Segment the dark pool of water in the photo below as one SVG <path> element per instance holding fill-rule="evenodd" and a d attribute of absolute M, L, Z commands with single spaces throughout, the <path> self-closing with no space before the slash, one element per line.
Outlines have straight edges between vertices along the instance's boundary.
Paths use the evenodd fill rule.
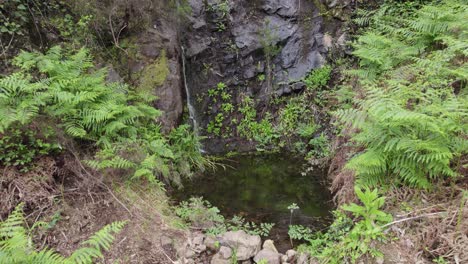
<path fill-rule="evenodd" d="M 309 173 L 305 176 L 301 174 L 303 170 L 303 162 L 299 159 L 292 158 L 290 154 L 257 156 L 241 156 L 225 161 L 226 169 L 220 168 L 215 171 L 208 171 L 201 176 L 184 183 L 184 189 L 175 193 L 175 197 L 179 200 L 185 200 L 193 196 L 201 196 L 220 209 L 224 216 L 243 215 L 248 221 L 276 223 L 269 236 L 274 240 L 279 250 L 286 250 L 291 247 L 287 233 L 290 217 L 290 211 L 286 208 L 294 202 L 301 208 L 293 213 L 292 224 L 300 224 L 316 230 L 326 227 L 330 219 L 330 211 L 332 210 L 330 194 L 324 184 L 324 171 L 317 169 Z"/>

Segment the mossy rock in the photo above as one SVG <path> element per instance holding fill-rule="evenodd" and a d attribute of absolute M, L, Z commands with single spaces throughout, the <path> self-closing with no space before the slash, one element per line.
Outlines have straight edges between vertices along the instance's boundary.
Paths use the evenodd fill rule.
<path fill-rule="evenodd" d="M 159 58 L 154 61 L 153 63 L 148 65 L 142 70 L 140 80 L 140 84 L 138 88 L 141 91 L 150 92 L 156 88 L 164 84 L 170 72 L 168 65 L 168 61 L 165 50 L 163 50 Z"/>

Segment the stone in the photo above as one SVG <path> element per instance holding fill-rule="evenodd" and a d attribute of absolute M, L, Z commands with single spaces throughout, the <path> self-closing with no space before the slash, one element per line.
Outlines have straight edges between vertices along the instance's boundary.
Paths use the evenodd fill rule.
<path fill-rule="evenodd" d="M 261 239 L 259 235 L 255 236 L 247 234 L 245 231 L 240 230 L 238 231 L 234 231 L 226 232 L 221 238 L 221 244 L 227 246 L 231 248 L 236 252 L 237 258 L 240 261 L 247 260 L 253 257 L 260 251 L 261 247 Z"/>
<path fill-rule="evenodd" d="M 281 258 L 281 263 L 283 264 L 288 263 L 288 259 L 287 255 L 282 255 Z"/>
<path fill-rule="evenodd" d="M 293 262 L 295 260 L 297 253 L 295 250 L 289 249 L 291 250 L 287 250 L 286 252 L 287 262 Z"/>
<path fill-rule="evenodd" d="M 210 264 L 232 264 L 232 261 L 229 259 L 223 259 L 218 252 L 217 254 L 215 254 L 212 258 L 210 262 Z"/>
<path fill-rule="evenodd" d="M 270 15 L 275 13 L 279 15 L 280 16 L 287 17 L 291 17 L 297 15 L 298 7 L 298 1 L 296 0 L 265 0 L 264 4 L 262 7 L 263 10 Z"/>
<path fill-rule="evenodd" d="M 119 74 L 114 68 L 112 65 L 107 65 L 108 73 L 106 77 L 106 82 L 111 83 L 120 82 L 118 83 L 123 82 L 123 79 Z"/>
<path fill-rule="evenodd" d="M 262 248 L 266 250 L 270 250 L 274 252 L 278 253 L 278 251 L 275 246 L 273 240 L 267 239 L 269 240 L 265 240 L 263 244 Z"/>
<path fill-rule="evenodd" d="M 219 255 L 224 259 L 229 259 L 232 255 L 232 249 L 228 247 L 222 246 L 221 247 L 219 251 Z"/>
<path fill-rule="evenodd" d="M 207 249 L 213 251 L 218 251 L 216 250 L 220 249 L 220 245 L 219 241 L 212 237 L 211 236 L 207 236 L 203 242 Z"/>
<path fill-rule="evenodd" d="M 172 239 L 170 237 L 166 236 L 162 235 L 164 236 L 161 236 L 160 240 L 161 246 L 172 246 Z"/>
<path fill-rule="evenodd" d="M 327 49 L 331 49 L 333 46 L 333 40 L 332 36 L 331 36 L 328 34 L 324 34 L 323 37 L 322 43 L 325 48 Z"/>
<path fill-rule="evenodd" d="M 344 48 L 345 46 L 346 48 L 346 42 L 348 41 L 348 37 L 346 32 L 342 34 L 338 37 L 336 44 Z"/>
<path fill-rule="evenodd" d="M 324 64 L 325 60 L 318 50 L 311 51 L 306 57 L 302 57 L 290 70 L 289 68 L 289 79 L 294 80 L 298 80 L 304 77 L 307 73 L 316 68 L 320 67 Z"/>
<path fill-rule="evenodd" d="M 192 240 L 192 244 L 195 246 L 199 245 L 203 245 L 203 240 L 204 242 L 205 236 L 202 234 L 198 234 L 194 236 Z"/>
<path fill-rule="evenodd" d="M 248 79 L 249 79 L 253 78 L 256 74 L 256 66 L 254 65 L 250 65 L 250 66 L 244 69 L 243 78 Z"/>
<path fill-rule="evenodd" d="M 192 258 L 196 256 L 197 254 L 194 250 L 189 248 L 189 250 L 188 248 L 185 252 L 185 257 L 189 259 L 190 258 Z"/>
<path fill-rule="evenodd" d="M 308 263 L 309 261 L 309 255 L 305 253 L 301 253 L 297 259 L 297 260 L 296 264 L 310 264 Z"/>
<path fill-rule="evenodd" d="M 298 55 L 300 50 L 300 46 L 301 42 L 299 37 L 292 37 L 287 43 L 282 50 L 280 55 L 281 63 L 282 68 L 286 69 L 289 68 L 294 65 L 294 64 L 298 58 Z"/>
<path fill-rule="evenodd" d="M 280 254 L 269 249 L 263 249 L 255 255 L 254 260 L 257 263 L 261 261 L 262 260 L 266 260 L 268 264 L 281 264 L 280 259 Z"/>
<path fill-rule="evenodd" d="M 191 57 L 195 56 L 203 52 L 208 49 L 212 42 L 210 38 L 207 38 L 203 36 L 202 37 L 198 36 L 196 36 L 192 39 L 191 39 L 185 55 L 190 58 Z"/>
<path fill-rule="evenodd" d="M 297 82 L 292 84 L 291 83 L 290 88 L 294 91 L 299 91 L 305 88 L 306 86 L 307 85 L 303 82 Z"/>
<path fill-rule="evenodd" d="M 233 26 L 232 33 L 234 35 L 235 39 L 236 46 L 240 49 L 245 49 L 241 52 L 244 54 L 247 54 L 258 49 L 263 48 L 260 42 L 262 37 L 262 31 L 267 30 L 274 33 L 274 37 L 271 44 L 275 45 L 279 42 L 284 41 L 293 35 L 297 30 L 298 26 L 289 22 L 289 21 L 276 16 L 268 16 L 264 21 L 269 21 L 266 30 L 264 24 L 256 23 L 252 21 L 247 21 L 247 23 L 238 23 Z"/>

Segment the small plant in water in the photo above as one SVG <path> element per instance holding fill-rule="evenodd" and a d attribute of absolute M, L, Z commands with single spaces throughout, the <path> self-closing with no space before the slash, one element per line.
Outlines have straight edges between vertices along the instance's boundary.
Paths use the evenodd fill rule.
<path fill-rule="evenodd" d="M 291 227 L 292 223 L 292 218 L 294 211 L 299 209 L 300 207 L 295 203 L 290 204 L 287 208 L 289 211 L 290 209 L 290 217 L 289 224 Z M 293 246 L 292 238 L 290 238 L 291 246 Z"/>

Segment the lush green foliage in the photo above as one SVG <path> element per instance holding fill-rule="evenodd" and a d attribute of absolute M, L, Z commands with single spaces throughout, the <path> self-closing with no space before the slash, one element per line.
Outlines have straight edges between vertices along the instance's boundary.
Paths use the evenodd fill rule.
<path fill-rule="evenodd" d="M 295 239 L 302 239 L 310 242 L 301 248 L 307 251 L 317 258 L 323 263 L 355 263 L 358 258 L 365 254 L 370 254 L 373 256 L 378 256 L 382 254 L 371 246 L 374 240 L 384 241 L 385 237 L 382 226 L 392 221 L 392 216 L 386 213 L 381 210 L 384 204 L 385 198 L 378 195 L 377 190 L 372 190 L 366 189 L 363 192 L 359 187 L 355 187 L 355 191 L 362 205 L 352 204 L 342 206 L 343 210 L 351 212 L 357 221 L 353 221 L 340 211 L 335 211 L 335 221 L 324 234 L 320 233 L 312 234 L 309 229 L 299 226 L 291 226 L 289 232 L 290 236 Z"/>
<path fill-rule="evenodd" d="M 36 131 L 25 128 L 27 129 L 12 128 L 8 134 L 4 135 L 0 138 L 0 163 L 1 163 L 7 166 L 16 166 L 22 171 L 27 171 L 31 162 L 38 156 L 52 153 L 60 148 L 57 143 L 49 143 L 48 138 L 52 136 L 46 133 L 40 136 L 38 136 Z M 52 129 L 50 132 L 53 133 Z"/>
<path fill-rule="evenodd" d="M 31 234 L 32 230 L 24 229 L 24 218 L 22 210 L 22 205 L 19 205 L 8 217 L 5 221 L 0 222 L 0 263 L 5 264 L 27 264 L 31 263 L 38 264 L 82 264 L 93 263 L 94 259 L 103 258 L 102 251 L 109 250 L 114 239 L 113 234 L 120 232 L 127 222 L 115 222 L 106 226 L 92 236 L 86 241 L 82 243 L 85 246 L 73 252 L 70 257 L 66 258 L 49 249 L 44 249 L 38 252 L 32 241 Z"/>
<path fill-rule="evenodd" d="M 19 0 L 14 0 L 10 1 L 0 2 L 0 31 L 2 34 L 15 35 L 15 34 L 20 35 L 25 35 L 26 31 L 26 23 L 29 19 L 28 18 L 28 9 L 27 5 L 25 1 Z"/>
<path fill-rule="evenodd" d="M 2 91 L 1 104 L 0 131 L 4 131 L 14 124 L 26 125 L 30 123 L 41 115 L 46 115 L 53 119 L 59 120 L 61 126 L 67 134 L 74 137 L 96 141 L 101 145 L 108 145 L 113 141 L 123 138 L 131 137 L 136 135 L 135 129 L 131 127 L 151 119 L 158 115 L 158 111 L 148 105 L 144 101 L 134 100 L 130 105 L 131 99 L 141 99 L 135 95 L 127 96 L 128 90 L 125 86 L 117 84 L 106 84 L 105 79 L 106 74 L 105 69 L 91 72 L 93 65 L 86 49 L 82 49 L 77 53 L 65 58 L 62 49 L 56 45 L 45 54 L 23 52 L 13 61 L 22 71 L 1 79 L 0 83 Z M 34 79 L 30 73 L 36 71 L 43 75 L 40 79 Z"/>
<path fill-rule="evenodd" d="M 220 108 L 221 112 L 219 112 L 215 115 L 213 120 L 210 121 L 207 127 L 207 132 L 213 134 L 220 137 L 222 133 L 226 135 L 230 133 L 230 126 L 225 126 L 224 122 L 227 118 L 234 110 L 234 106 L 230 103 L 231 99 L 231 94 L 228 93 L 228 87 L 223 82 L 219 82 L 216 87 L 208 90 L 208 95 L 214 104 L 217 104 Z M 212 105 L 211 108 L 215 107 L 215 105 Z"/>
<path fill-rule="evenodd" d="M 316 69 L 312 71 L 304 78 L 304 82 L 306 85 L 307 89 L 314 90 L 316 90 L 326 86 L 330 79 L 332 70 L 331 66 L 327 65 L 320 68 Z"/>
<path fill-rule="evenodd" d="M 218 235 L 228 231 L 232 231 L 243 230 L 252 235 L 258 235 L 266 237 L 269 233 L 274 224 L 270 223 L 263 223 L 257 224 L 253 222 L 247 222 L 242 216 L 235 216 L 231 219 L 225 219 L 225 217 L 221 215 L 219 209 L 213 206 L 207 201 L 200 198 L 191 197 L 188 201 L 181 202 L 175 209 L 176 214 L 183 219 L 186 223 L 196 227 L 204 229 L 207 234 L 214 235 Z"/>
<path fill-rule="evenodd" d="M 190 176 L 194 167 L 203 168 L 207 161 L 199 152 L 198 138 L 193 135 L 187 126 L 182 126 L 172 131 L 167 137 L 162 134 L 159 127 L 154 121 L 161 113 L 149 104 L 156 98 L 148 92 L 135 92 L 120 83 L 106 83 L 106 69 L 96 70 L 86 49 L 82 49 L 74 54 L 65 54 L 60 47 L 53 47 L 46 54 L 22 52 L 13 62 L 22 70 L 0 80 L 0 131 L 11 138 L 16 128 L 34 125 L 40 130 L 35 134 L 40 135 L 46 134 L 38 124 L 54 124 L 54 135 L 66 133 L 70 137 L 88 142 L 93 142 L 99 149 L 94 160 L 88 161 L 88 164 L 98 169 L 112 168 L 128 170 L 133 173 L 133 178 L 143 178 L 155 183 L 160 178 L 180 184 L 180 178 Z M 30 141 L 29 146 L 33 146 L 31 142 L 40 142 L 41 146 L 36 152 L 45 154 L 42 148 L 46 146 L 39 140 Z M 10 143 L 5 141 L 1 148 L 7 148 Z M 53 139 L 48 142 L 56 143 L 59 138 Z"/>
<path fill-rule="evenodd" d="M 288 234 L 288 236 L 292 239 L 302 241 L 300 240 L 304 240 L 311 239 L 313 233 L 311 229 L 307 227 L 305 227 L 301 225 L 289 225 Z"/>
<path fill-rule="evenodd" d="M 360 69 L 352 72 L 360 76 L 360 82 L 366 92 L 366 99 L 356 101 L 360 108 L 338 111 L 338 116 L 344 124 L 360 129 L 352 138 L 355 142 L 366 147 L 364 151 L 353 158 L 347 166 L 355 171 L 361 183 L 374 185 L 378 183 L 399 180 L 412 186 L 430 188 L 430 180 L 445 176 L 452 177 L 458 176 L 456 170 L 461 156 L 467 152 L 467 110 L 466 84 L 468 79 L 466 59 L 468 44 L 467 38 L 468 28 L 465 22 L 468 15 L 468 6 L 464 1 L 451 0 L 425 6 L 419 9 L 413 6 L 406 12 L 402 12 L 401 6 L 388 5 L 366 20 L 371 26 L 357 40 L 354 53 L 360 60 Z M 396 13 L 402 13 L 404 17 L 392 16 Z"/>
<path fill-rule="evenodd" d="M 243 114 L 243 117 L 239 123 L 237 128 L 240 135 L 250 140 L 256 140 L 259 144 L 257 147 L 258 150 L 262 150 L 274 143 L 278 141 L 280 135 L 271 122 L 272 116 L 267 114 L 264 118 L 259 121 L 257 119 L 257 111 L 255 108 L 254 100 L 252 98 L 245 96 L 240 107 L 239 108 L 239 112 Z"/>

